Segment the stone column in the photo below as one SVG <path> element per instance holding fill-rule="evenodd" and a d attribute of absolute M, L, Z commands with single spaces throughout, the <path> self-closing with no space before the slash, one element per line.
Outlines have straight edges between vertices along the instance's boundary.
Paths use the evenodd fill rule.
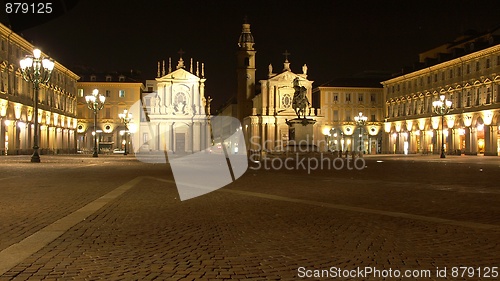
<path fill-rule="evenodd" d="M 484 155 L 487 156 L 498 156 L 497 145 L 497 139 L 496 126 L 488 125 L 484 125 L 484 132 L 485 150 Z"/>
<path fill-rule="evenodd" d="M 4 118 L 0 118 L 0 155 L 4 155 L 5 153 L 5 140 L 6 132 L 5 127 Z"/>
<path fill-rule="evenodd" d="M 464 154 L 469 155 L 471 152 L 471 129 L 470 127 L 466 127 L 465 130 L 465 137 L 464 135 L 465 143 L 465 149 Z"/>
<path fill-rule="evenodd" d="M 448 137 L 448 143 L 447 141 L 448 147 L 448 152 L 455 153 L 457 149 L 456 146 L 456 133 L 457 135 L 456 129 L 452 128 L 450 129 L 448 129 L 449 134 Z"/>
<path fill-rule="evenodd" d="M 194 122 L 192 131 L 193 133 L 192 140 L 193 144 L 192 148 L 192 152 L 198 152 L 202 150 L 201 144 L 202 142 L 201 136 L 201 132 L 200 127 L 201 129 L 201 123 L 199 122 Z"/>
<path fill-rule="evenodd" d="M 478 147 L 477 132 L 477 128 L 473 127 L 471 127 L 471 151 L 472 155 L 477 155 L 478 153 Z"/>
<path fill-rule="evenodd" d="M 173 87 L 172 82 L 169 82 L 168 88 L 165 82 L 164 88 L 165 94 L 164 106 L 166 107 L 172 104 L 172 95 Z"/>
<path fill-rule="evenodd" d="M 191 122 L 190 126 L 188 126 L 188 128 L 186 136 L 187 140 L 186 141 L 186 148 L 185 148 L 187 153 L 193 153 L 194 151 L 194 139 L 195 141 L 194 134 L 194 122 Z"/>
<path fill-rule="evenodd" d="M 168 121 L 167 126 L 168 126 L 166 131 L 167 143 L 167 148 L 168 152 L 173 152 L 174 150 L 174 127 L 173 123 L 169 122 Z"/>
<path fill-rule="evenodd" d="M 428 153 L 428 149 L 426 132 L 427 131 L 423 130 L 421 132 L 421 149 L 423 153 Z"/>
<path fill-rule="evenodd" d="M 261 124 L 260 133 L 260 137 L 261 149 L 262 151 L 267 149 L 266 145 L 267 135 L 267 124 L 262 122 Z"/>
<path fill-rule="evenodd" d="M 269 93 L 267 85 L 267 82 L 261 84 L 262 90 L 261 88 L 262 98 L 262 110 L 261 114 L 263 115 L 267 115 L 268 113 L 268 97 Z"/>
<path fill-rule="evenodd" d="M 251 123 L 251 128 L 249 138 L 249 145 L 253 151 L 259 150 L 261 149 L 260 144 L 260 135 L 261 137 L 260 131 L 260 127 L 258 123 Z"/>
<path fill-rule="evenodd" d="M 391 148 L 390 137 L 390 133 L 383 132 L 382 135 L 382 153 L 386 154 L 391 152 L 390 146 Z M 340 139 L 338 144 L 339 148 L 337 149 L 341 149 Z"/>
<path fill-rule="evenodd" d="M 274 150 L 276 141 L 275 134 L 275 124 L 273 123 L 268 123 L 267 126 L 267 132 L 266 136 L 267 144 L 267 149 L 272 150 Z"/>
<path fill-rule="evenodd" d="M 477 155 L 477 134 L 476 130 L 478 130 L 474 127 L 466 127 L 465 132 L 466 130 L 465 139 L 466 146 L 466 150 L 465 154 L 470 155 Z"/>
<path fill-rule="evenodd" d="M 201 82 L 199 86 L 199 96 L 198 100 L 201 100 L 201 98 L 205 97 L 205 87 L 204 82 Z M 198 103 L 198 105 L 197 109 L 199 109 L 199 113 L 197 114 L 204 115 L 205 115 L 205 107 L 200 103 Z"/>
<path fill-rule="evenodd" d="M 165 122 L 159 122 L 157 126 L 157 128 L 156 135 L 152 136 L 153 137 L 154 137 L 155 148 L 153 149 L 160 151 L 168 151 L 169 149 L 169 132 L 170 124 Z"/>

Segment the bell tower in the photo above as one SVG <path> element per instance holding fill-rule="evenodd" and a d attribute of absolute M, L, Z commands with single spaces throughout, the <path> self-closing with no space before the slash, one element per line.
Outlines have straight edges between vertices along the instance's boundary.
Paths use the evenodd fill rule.
<path fill-rule="evenodd" d="M 237 117 L 242 122 L 245 117 L 251 115 L 252 111 L 252 100 L 255 95 L 255 58 L 254 39 L 250 30 L 250 26 L 245 17 L 245 20 L 242 26 L 242 31 L 238 41 L 237 62 Z"/>

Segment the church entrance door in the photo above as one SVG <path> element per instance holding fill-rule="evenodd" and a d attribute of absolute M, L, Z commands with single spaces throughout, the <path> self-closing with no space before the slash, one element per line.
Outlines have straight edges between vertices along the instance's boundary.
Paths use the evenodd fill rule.
<path fill-rule="evenodd" d="M 185 133 L 176 133 L 175 136 L 175 149 L 176 153 L 184 153 L 185 151 Z"/>

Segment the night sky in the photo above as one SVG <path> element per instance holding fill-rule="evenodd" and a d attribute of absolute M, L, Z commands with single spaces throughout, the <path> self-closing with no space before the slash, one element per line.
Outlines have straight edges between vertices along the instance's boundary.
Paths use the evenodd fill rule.
<path fill-rule="evenodd" d="M 87 0 L 67 0 L 64 10 L 58 7 L 54 14 L 61 13 L 56 18 L 41 24 L 35 21 L 40 19 L 32 17 L 33 27 L 25 29 L 22 24 L 12 19 L 10 23 L 15 31 L 71 70 L 81 65 L 104 71 L 141 70 L 144 79 L 156 78 L 157 61 L 172 57 L 174 67 L 179 57 L 177 52 L 182 48 L 186 53 L 182 56 L 186 62 L 191 58 L 205 63 L 206 94 L 214 97 L 214 109 L 235 93 L 236 85 L 235 56 L 243 18 L 247 16 L 256 44 L 257 80 L 266 79 L 269 63 L 273 63 L 274 71 L 282 70 L 284 58 L 283 51 L 289 50 L 292 72 L 301 73 L 304 62 L 308 65 L 308 78 L 316 82 L 312 86 L 318 86 L 333 78 L 344 77 L 370 70 L 397 72 L 416 61 L 419 53 L 452 40 L 470 29 L 484 31 L 500 26 L 500 1 L 492 0 L 369 1 L 348 0 L 344 1 L 250 1 L 176 0 L 149 1 Z"/>

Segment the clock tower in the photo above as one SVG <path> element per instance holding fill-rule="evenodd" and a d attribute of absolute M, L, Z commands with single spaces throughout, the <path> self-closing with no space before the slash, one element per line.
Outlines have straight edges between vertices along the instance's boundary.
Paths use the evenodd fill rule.
<path fill-rule="evenodd" d="M 250 24 L 245 20 L 242 26 L 242 31 L 238 41 L 237 62 L 237 116 L 241 123 L 245 117 L 251 115 L 252 111 L 252 100 L 255 95 L 255 58 L 254 39 L 250 29 Z"/>

